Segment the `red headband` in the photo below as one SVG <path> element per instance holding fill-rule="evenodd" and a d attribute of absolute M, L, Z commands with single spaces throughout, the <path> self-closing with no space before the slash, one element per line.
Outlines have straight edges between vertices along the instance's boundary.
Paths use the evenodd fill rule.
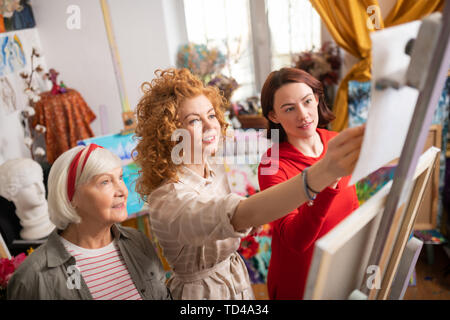
<path fill-rule="evenodd" d="M 78 164 L 80 159 L 83 152 L 86 148 L 85 148 L 81 150 L 80 150 L 74 158 L 71 163 L 69 167 L 67 182 L 67 191 L 69 202 L 70 200 L 71 202 L 75 192 L 75 184 Z M 97 148 L 104 148 L 95 144 L 90 144 L 82 165 L 80 173 L 80 176 L 83 170 L 87 160 L 92 151 L 96 149 Z"/>

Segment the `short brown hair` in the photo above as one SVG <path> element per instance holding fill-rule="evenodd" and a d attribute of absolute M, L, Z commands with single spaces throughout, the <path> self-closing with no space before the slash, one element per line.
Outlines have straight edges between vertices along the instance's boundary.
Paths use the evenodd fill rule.
<path fill-rule="evenodd" d="M 264 117 L 269 121 L 267 136 L 270 140 L 271 136 L 270 129 L 279 129 L 280 133 L 279 137 L 281 143 L 287 140 L 286 132 L 281 125 L 273 122 L 269 118 L 269 112 L 273 110 L 274 97 L 277 90 L 287 83 L 304 83 L 313 89 L 313 93 L 319 98 L 318 108 L 319 120 L 318 127 L 323 128 L 327 126 L 329 122 L 335 119 L 335 116 L 330 109 L 326 105 L 323 87 L 321 82 L 305 71 L 295 68 L 283 68 L 279 70 L 271 72 L 264 83 L 261 93 L 261 105 Z"/>

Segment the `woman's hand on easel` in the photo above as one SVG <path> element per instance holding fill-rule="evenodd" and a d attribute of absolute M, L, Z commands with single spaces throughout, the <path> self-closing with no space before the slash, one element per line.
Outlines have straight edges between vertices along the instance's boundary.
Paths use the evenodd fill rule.
<path fill-rule="evenodd" d="M 312 189 L 317 190 L 321 190 L 327 186 L 331 186 L 337 183 L 338 179 L 344 176 L 350 175 L 353 171 L 357 162 L 361 148 L 365 129 L 365 125 L 346 129 L 330 140 L 326 154 L 321 160 L 311 167 L 308 173 L 310 177 L 308 180 Z"/>

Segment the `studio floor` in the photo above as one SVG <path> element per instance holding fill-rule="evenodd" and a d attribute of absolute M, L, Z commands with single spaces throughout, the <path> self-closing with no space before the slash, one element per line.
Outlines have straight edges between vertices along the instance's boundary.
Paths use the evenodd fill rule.
<path fill-rule="evenodd" d="M 430 265 L 427 255 L 426 249 L 424 247 L 422 250 L 416 265 L 416 286 L 409 286 L 405 293 L 404 300 L 450 300 L 450 259 L 446 253 L 443 245 L 433 245 L 434 258 L 434 262 Z"/>
<path fill-rule="evenodd" d="M 432 248 L 434 255 L 434 261 L 430 265 L 427 255 L 426 249 L 424 247 L 422 250 L 416 265 L 416 284 L 413 286 L 409 286 L 405 293 L 404 300 L 450 300 L 450 259 L 444 250 L 443 245 L 434 245 Z M 265 284 L 257 284 L 252 286 L 253 288 L 256 300 L 267 300 L 268 298 L 267 288 Z"/>

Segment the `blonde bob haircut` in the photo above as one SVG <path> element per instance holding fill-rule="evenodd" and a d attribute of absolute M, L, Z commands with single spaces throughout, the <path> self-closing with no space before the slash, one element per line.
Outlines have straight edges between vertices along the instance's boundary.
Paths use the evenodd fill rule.
<path fill-rule="evenodd" d="M 84 161 L 85 156 L 89 146 L 77 146 L 65 152 L 58 157 L 52 166 L 49 174 L 48 183 L 48 202 L 49 216 L 51 221 L 59 230 L 63 230 L 67 228 L 69 224 L 74 223 L 76 224 L 81 222 L 81 218 L 77 213 L 68 198 L 67 189 L 68 170 L 73 159 L 80 150 L 83 150 L 77 170 L 75 186 L 75 195 L 78 188 L 91 180 L 95 176 L 112 170 L 121 167 L 121 159 L 108 150 L 103 148 L 96 148 L 90 155 L 80 176 L 81 165 Z"/>
<path fill-rule="evenodd" d="M 142 84 L 141 88 L 144 93 L 136 108 L 137 126 L 135 133 L 138 142 L 135 151 L 134 159 L 141 169 L 136 184 L 136 190 L 145 202 L 148 195 L 166 181 L 178 182 L 177 169 L 178 165 L 173 162 L 171 156 L 172 150 L 178 141 L 171 141 L 172 135 L 176 129 L 181 128 L 181 123 L 178 119 L 178 111 L 184 100 L 203 95 L 208 98 L 214 108 L 216 117 L 221 127 L 221 134 L 223 138 L 228 125 L 224 118 L 224 109 L 226 105 L 226 100 L 217 88 L 212 86 L 206 86 L 187 69 L 177 69 L 171 68 L 164 70 L 155 70 L 156 77 L 150 83 L 146 82 Z"/>

